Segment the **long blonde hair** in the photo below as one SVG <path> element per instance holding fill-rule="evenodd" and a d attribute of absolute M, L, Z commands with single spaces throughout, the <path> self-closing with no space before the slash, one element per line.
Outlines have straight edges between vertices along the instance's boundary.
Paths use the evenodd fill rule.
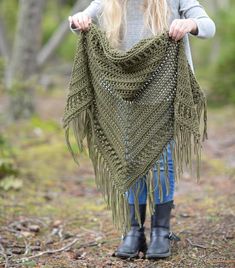
<path fill-rule="evenodd" d="M 99 17 L 99 22 L 101 27 L 105 30 L 107 37 L 112 45 L 115 47 L 119 47 L 121 41 L 126 32 L 122 30 L 127 28 L 125 27 L 126 23 L 126 12 L 127 0 L 103 0 L 102 5 L 102 11 Z M 141 7 L 143 11 L 144 20 L 144 24 L 146 28 L 150 29 L 153 35 L 161 34 L 163 32 L 168 29 L 169 25 L 168 24 L 168 19 L 170 15 L 170 9 L 167 3 L 167 0 L 143 0 L 143 3 Z"/>

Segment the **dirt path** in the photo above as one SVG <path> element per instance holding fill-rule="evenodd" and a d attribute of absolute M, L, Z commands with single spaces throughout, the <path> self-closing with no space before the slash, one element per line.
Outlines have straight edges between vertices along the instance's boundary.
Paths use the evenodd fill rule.
<path fill-rule="evenodd" d="M 9 267 L 71 268 L 76 267 L 161 267 L 165 268 L 172 267 L 182 268 L 187 267 L 207 268 L 212 267 L 235 267 L 234 227 L 235 219 L 234 215 L 235 139 L 235 110 L 231 108 L 209 111 L 209 140 L 205 142 L 202 163 L 202 179 L 198 185 L 186 172 L 176 189 L 175 196 L 176 208 L 172 211 L 171 228 L 182 240 L 176 244 L 172 244 L 172 256 L 164 260 L 152 261 L 141 259 L 126 261 L 112 257 L 113 252 L 120 242 L 121 234 L 113 228 L 111 217 L 111 213 L 107 210 L 104 202 L 94 183 L 94 175 L 90 161 L 87 157 L 82 156 L 80 169 L 75 165 L 70 156 L 64 143 L 64 137 L 59 124 L 52 121 L 43 121 L 37 118 L 19 125 L 9 126 L 7 131 L 9 139 L 15 144 L 17 164 L 21 169 L 20 177 L 24 185 L 17 191 L 0 191 L 1 213 L 0 242 L 0 258 L 2 266 L 8 260 Z M 146 233 L 149 241 L 149 213 L 146 223 Z M 29 258 L 23 262 L 22 259 L 37 254 L 43 254 L 38 257 Z M 51 114 L 58 120 L 60 112 L 55 114 L 53 110 Z M 58 106 L 61 102 L 55 99 L 54 101 Z M 51 253 L 44 254 L 46 250 Z"/>

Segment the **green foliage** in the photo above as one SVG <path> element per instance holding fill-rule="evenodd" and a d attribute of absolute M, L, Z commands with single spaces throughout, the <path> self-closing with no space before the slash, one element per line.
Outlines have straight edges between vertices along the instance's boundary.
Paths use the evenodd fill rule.
<path fill-rule="evenodd" d="M 208 104 L 215 106 L 235 103 L 235 78 L 234 74 L 235 60 L 235 45 L 234 41 L 235 35 L 235 19 L 234 15 L 235 9 L 235 1 L 231 1 L 230 8 L 228 9 L 221 9 L 214 14 L 212 18 L 215 22 L 216 26 L 216 34 L 214 38 L 208 39 L 205 42 L 197 38 L 192 38 L 193 49 L 192 49 L 196 72 L 200 82 L 204 89 L 208 90 Z"/>
<path fill-rule="evenodd" d="M 13 154 L 13 149 L 10 144 L 6 138 L 3 134 L 0 134 L 0 157 L 2 157 L 7 158 L 12 156 Z"/>
<path fill-rule="evenodd" d="M 9 40 L 9 41 L 13 40 L 16 28 L 17 22 L 18 3 L 20 1 L 14 0 L 8 1 L 4 0 L 6 1 L 0 1 L 0 16 L 2 19 L 6 28 L 6 31 L 7 37 Z"/>
<path fill-rule="evenodd" d="M 68 3 L 61 8 L 57 5 L 59 4 L 54 1 L 47 1 L 47 6 L 45 10 L 42 23 L 43 35 L 43 43 L 46 43 L 53 34 L 58 27 L 70 14 L 71 6 L 71 4 L 68 0 Z M 66 36 L 66 37 L 60 45 L 56 51 L 56 54 L 61 58 L 65 60 L 71 61 L 73 58 L 74 54 L 75 40 L 74 35 L 71 33 Z"/>
<path fill-rule="evenodd" d="M 58 23 L 52 15 L 50 16 L 49 17 L 49 13 L 48 15 L 44 15 L 43 17 L 42 26 L 43 31 L 42 42 L 45 43 L 48 41 L 56 29 L 58 25 Z"/>
<path fill-rule="evenodd" d="M 61 130 L 61 128 L 58 123 L 52 120 L 43 120 L 39 117 L 35 115 L 31 117 L 31 123 L 32 127 L 36 128 L 40 128 L 41 130 L 46 132 L 49 133 L 53 133 L 57 132 Z"/>
<path fill-rule="evenodd" d="M 67 18 L 70 14 L 71 9 L 74 4 L 74 1 L 62 1 L 59 0 L 55 1 L 46 1 L 46 7 L 45 5 L 42 21 L 42 43 L 45 44 L 49 39 L 60 24 L 63 20 Z M 17 24 L 18 7 L 19 1 L 15 0 L 9 1 L 0 1 L 0 16 L 3 22 L 6 29 L 7 38 L 11 44 L 14 38 Z M 74 51 L 75 39 L 72 33 L 66 37 L 57 50 L 57 55 L 63 59 L 68 61 L 72 60 L 74 55 Z M 0 73 L 1 71 L 1 62 L 0 64 Z M 0 85 L 1 88 L 1 82 Z"/>
<path fill-rule="evenodd" d="M 14 168 L 13 167 L 12 159 L 14 154 L 12 146 L 10 144 L 6 138 L 3 134 L 0 134 L 0 177 L 1 179 L 4 175 L 5 174 L 9 175 L 10 174 L 17 174 L 17 170 Z"/>
<path fill-rule="evenodd" d="M 76 38 L 76 36 L 71 33 L 73 32 L 70 32 L 66 37 L 66 38 L 62 44 L 58 47 L 57 51 L 59 56 L 66 60 L 71 61 L 73 58 L 75 54 Z"/>
<path fill-rule="evenodd" d="M 235 44 L 234 40 L 235 36 L 235 19 L 234 15 L 235 9 L 235 5 L 231 5 L 230 10 L 222 11 L 218 14 L 217 29 L 217 35 L 219 35 L 220 41 L 220 53 L 218 61 L 214 67 L 211 77 L 211 84 L 212 90 L 210 94 L 209 99 L 212 104 L 224 104 L 231 103 L 235 104 L 235 77 L 234 73 L 235 67 Z"/>
<path fill-rule="evenodd" d="M 9 113 L 9 119 L 11 116 L 11 119 L 16 120 L 20 118 L 28 118 L 35 112 L 34 107 L 34 92 L 35 86 L 33 82 L 35 82 L 33 80 L 19 81 L 15 80 L 12 85 L 10 89 L 8 90 L 10 98 Z"/>
<path fill-rule="evenodd" d="M 16 167 L 13 158 L 13 150 L 11 146 L 7 140 L 3 135 L 0 135 L 0 187 L 4 190 L 8 190 L 12 188 L 15 189 L 19 189 L 22 185 L 22 181 L 16 177 L 19 175 L 19 171 Z"/>
<path fill-rule="evenodd" d="M 14 167 L 14 164 L 12 159 L 4 158 L 0 158 L 0 179 L 4 178 L 7 175 L 16 175 L 18 174 L 18 170 Z"/>
<path fill-rule="evenodd" d="M 13 176 L 8 176 L 6 177 L 2 180 L 0 182 L 0 188 L 6 191 L 7 191 L 11 189 L 17 190 L 21 188 L 23 184 L 22 180 L 17 178 Z"/>
<path fill-rule="evenodd" d="M 37 265 L 36 261 L 27 259 L 26 257 L 22 262 L 23 267 L 27 268 L 26 267 L 28 268 L 33 267 L 37 267 Z"/>
<path fill-rule="evenodd" d="M 0 57 L 0 92 L 4 90 L 4 74 L 5 64 L 4 59 Z"/>

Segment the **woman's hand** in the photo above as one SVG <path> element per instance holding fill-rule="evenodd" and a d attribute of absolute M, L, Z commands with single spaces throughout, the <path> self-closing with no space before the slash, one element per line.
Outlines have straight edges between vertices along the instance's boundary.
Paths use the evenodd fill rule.
<path fill-rule="evenodd" d="M 89 28 L 90 24 L 92 21 L 91 17 L 88 16 L 82 12 L 79 12 L 72 16 L 69 16 L 68 19 L 70 23 L 71 26 L 73 26 L 73 25 L 78 29 L 82 31 L 87 31 Z"/>
<path fill-rule="evenodd" d="M 197 25 L 195 21 L 189 18 L 190 19 L 177 19 L 173 20 L 170 26 L 169 32 L 169 36 L 173 38 L 176 42 L 177 41 L 184 37 L 185 34 L 188 33 L 197 34 L 198 30 Z"/>

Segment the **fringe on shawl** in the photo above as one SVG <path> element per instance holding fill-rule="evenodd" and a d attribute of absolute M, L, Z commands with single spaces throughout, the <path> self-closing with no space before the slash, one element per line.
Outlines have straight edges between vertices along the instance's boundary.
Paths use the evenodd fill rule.
<path fill-rule="evenodd" d="M 128 188 L 126 192 L 119 191 L 115 186 L 108 168 L 107 164 L 95 145 L 94 134 L 91 111 L 88 108 L 80 113 L 73 117 L 67 125 L 65 123 L 65 137 L 67 145 L 76 163 L 79 165 L 76 154 L 71 146 L 70 139 L 69 129 L 72 128 L 80 152 L 84 151 L 84 147 L 83 143 L 85 136 L 87 139 L 89 155 L 91 159 L 94 167 L 95 175 L 95 180 L 97 187 L 101 192 L 109 210 L 110 208 L 112 212 L 112 218 L 114 226 L 125 234 L 130 228 L 129 208 L 128 197 Z M 189 166 L 191 175 L 193 175 L 192 163 L 193 157 L 192 158 L 193 152 L 196 157 L 196 175 L 197 181 L 199 181 L 200 175 L 201 147 L 201 136 L 203 141 L 208 138 L 207 135 L 207 108 L 206 99 L 204 95 L 204 99 L 199 102 L 196 106 L 196 113 L 198 117 L 199 125 L 200 125 L 202 112 L 203 114 L 203 123 L 204 123 L 202 135 L 192 133 L 182 125 L 175 123 L 173 141 L 174 139 L 174 146 L 170 142 L 174 169 L 174 177 L 177 184 L 184 170 L 184 166 Z M 154 196 L 155 187 L 158 188 L 160 199 L 162 203 L 163 191 L 160 176 L 160 158 L 163 158 L 165 177 L 165 182 L 167 193 L 168 195 L 169 191 L 168 160 L 167 157 L 167 144 L 166 144 L 161 154 L 154 161 L 142 178 L 146 184 L 147 188 L 147 196 L 149 212 L 150 212 L 151 216 L 154 212 L 155 199 Z M 135 214 L 140 226 L 141 224 L 139 210 L 139 205 L 138 198 L 141 191 L 141 184 L 137 182 L 137 188 L 134 182 L 129 189 L 133 191 L 134 197 Z M 154 164 L 156 164 L 158 172 L 157 185 L 154 185 Z M 179 107 L 178 112 L 184 114 L 184 110 Z"/>

